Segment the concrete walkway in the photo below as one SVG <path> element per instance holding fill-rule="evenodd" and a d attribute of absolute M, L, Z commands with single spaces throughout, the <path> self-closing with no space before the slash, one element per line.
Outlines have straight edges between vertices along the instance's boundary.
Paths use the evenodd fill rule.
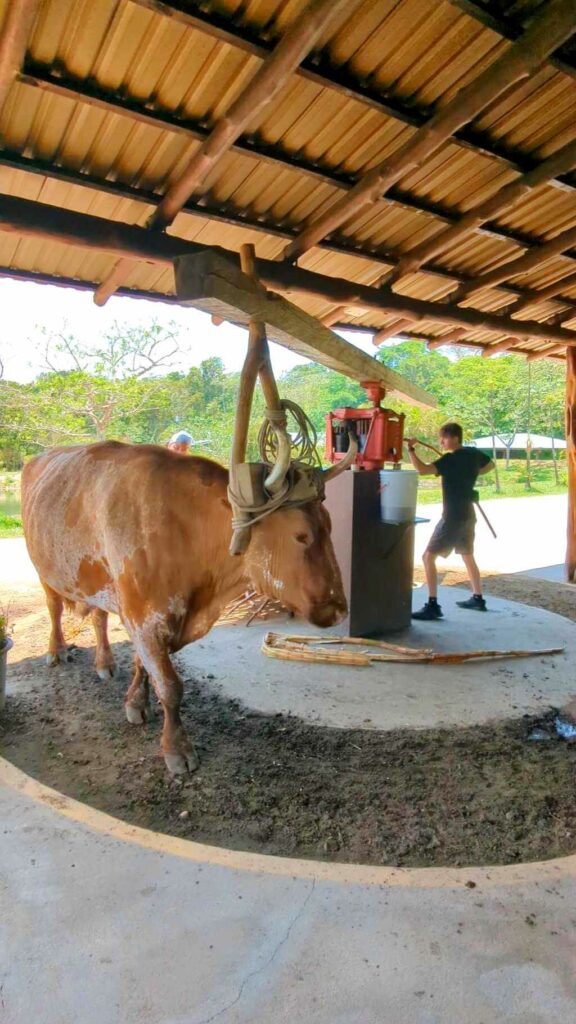
<path fill-rule="evenodd" d="M 222 851 L 134 829 L 46 790 L 0 761 L 0 813 L 2 820 L 0 964 L 0 1003 L 2 1024 L 165 1024 L 294 1024 L 526 1024 L 563 1024 L 576 1018 L 575 858 L 509 868 L 442 870 L 381 869 L 319 864 Z"/>
<path fill-rule="evenodd" d="M 482 573 L 512 573 L 530 571 L 533 576 L 542 576 L 541 570 L 545 570 L 544 578 L 551 578 L 546 571 L 549 567 L 557 567 L 552 577 L 562 580 L 566 545 L 567 495 L 552 495 L 537 497 L 495 499 L 481 503 L 497 534 L 496 540 L 478 513 L 477 518 L 475 554 Z M 421 562 L 421 557 L 434 527 L 441 514 L 441 503 L 418 506 L 418 515 L 430 519 L 430 523 L 417 526 L 415 553 L 417 563 Z M 455 554 L 446 559 L 439 559 L 438 568 L 453 567 L 462 568 L 462 560 Z"/>

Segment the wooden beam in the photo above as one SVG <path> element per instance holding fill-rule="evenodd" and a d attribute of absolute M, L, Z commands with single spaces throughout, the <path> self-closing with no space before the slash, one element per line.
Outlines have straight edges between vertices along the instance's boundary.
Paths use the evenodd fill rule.
<path fill-rule="evenodd" d="M 576 139 L 562 149 L 523 176 L 505 186 L 489 199 L 468 211 L 454 224 L 441 231 L 437 235 L 408 251 L 386 282 L 390 286 L 400 282 L 409 275 L 415 273 L 427 260 L 444 252 L 455 242 L 476 230 L 483 224 L 504 210 L 508 212 L 517 202 L 533 189 L 554 178 L 558 174 L 572 169 L 576 163 Z"/>
<path fill-rule="evenodd" d="M 172 223 L 187 201 L 249 125 L 253 123 L 278 95 L 302 60 L 314 47 L 327 27 L 348 4 L 350 0 L 310 0 L 309 4 L 290 27 L 270 55 L 262 64 L 249 83 L 214 127 L 209 136 L 194 154 L 177 180 L 171 185 L 147 225 L 150 230 L 164 230 Z M 120 261 L 94 295 L 97 305 L 103 305 L 120 284 L 130 267 Z"/>
<path fill-rule="evenodd" d="M 567 530 L 567 545 L 565 566 L 566 572 L 566 577 L 569 582 L 576 582 L 576 350 L 571 349 L 566 352 L 566 399 L 565 414 L 567 447 L 566 454 L 568 473 L 568 507 Z"/>
<path fill-rule="evenodd" d="M 291 266 L 274 260 L 256 259 L 256 268 L 260 279 L 269 287 L 289 293 L 293 291 L 317 296 L 333 304 L 395 313 L 412 320 L 441 322 L 469 330 L 481 329 L 520 338 L 531 337 L 572 345 L 576 345 L 576 332 L 539 322 L 519 321 L 469 308 L 460 308 L 450 304 L 419 300 L 395 293 Z M 0 230 L 34 237 L 55 239 L 73 245 L 111 253 L 119 257 L 134 258 L 169 266 L 176 256 L 189 253 L 218 251 L 209 247 L 186 241 L 176 236 L 144 229 L 23 199 L 5 196 L 0 207 Z M 238 262 L 237 254 L 221 250 L 234 263 Z"/>
<path fill-rule="evenodd" d="M 527 356 L 527 362 L 532 362 L 542 358 L 566 352 L 563 346 L 554 346 L 547 346 L 530 352 Z"/>
<path fill-rule="evenodd" d="M 521 257 L 512 260 L 493 270 L 478 276 L 460 287 L 452 297 L 452 301 L 460 303 L 466 299 L 468 300 L 487 287 L 495 286 L 508 279 L 527 272 L 544 263 L 550 258 L 560 255 L 568 248 L 576 242 L 576 227 L 573 227 Z"/>
<path fill-rule="evenodd" d="M 414 102 L 413 96 L 408 101 L 388 88 L 385 94 L 354 76 L 345 65 L 333 66 L 324 52 L 304 59 L 294 75 L 338 93 L 369 109 L 374 110 L 401 123 L 419 128 L 430 118 L 429 109 Z M 139 5 L 163 15 L 264 60 L 273 48 L 273 40 L 261 38 L 247 23 L 235 23 L 215 10 L 206 11 L 196 7 L 194 11 L 182 2 L 165 3 L 160 0 L 132 0 Z M 518 149 L 510 147 L 501 140 L 495 141 L 470 126 L 463 126 L 455 132 L 453 142 L 456 147 L 478 152 L 521 173 L 528 171 L 533 165 L 532 157 Z M 573 183 L 560 179 L 552 185 L 573 188 Z"/>
<path fill-rule="evenodd" d="M 343 319 L 341 318 L 347 314 L 347 307 L 343 306 L 337 306 L 330 312 L 319 318 L 319 322 L 326 327 L 331 327 Z"/>
<path fill-rule="evenodd" d="M 533 288 L 524 296 L 519 297 L 512 305 L 506 308 L 507 315 L 511 315 L 526 310 L 526 309 L 550 298 L 556 298 L 560 296 L 564 288 L 576 285 L 576 272 L 563 277 L 549 286 L 539 290 Z M 559 302 L 565 301 L 560 297 Z M 572 301 L 568 298 L 567 302 Z"/>
<path fill-rule="evenodd" d="M 302 356 L 320 361 L 331 368 L 359 381 L 374 380 L 409 401 L 428 406 L 435 405 L 435 400 L 424 390 L 409 382 L 377 360 L 342 339 L 319 323 L 317 319 L 278 295 L 268 293 L 253 276 L 249 276 L 227 257 L 213 251 L 176 259 L 175 264 L 176 290 L 181 303 L 215 314 L 237 323 L 251 324 L 255 322 L 265 324 L 268 337 Z M 254 268 L 259 271 L 262 261 L 254 260 Z"/>
<path fill-rule="evenodd" d="M 494 344 L 488 345 L 484 348 L 483 356 L 489 357 L 502 352 L 506 352 L 512 349 L 516 342 L 516 338 L 512 337 L 507 337 Z"/>
<path fill-rule="evenodd" d="M 39 4 L 39 0 L 11 0 L 6 6 L 4 20 L 0 29 L 0 111 L 24 60 L 27 45 Z"/>
<path fill-rule="evenodd" d="M 378 346 L 390 338 L 396 336 L 409 328 L 413 327 L 415 323 L 414 318 L 402 318 L 383 328 L 378 330 L 374 335 L 372 339 L 374 345 Z"/>
<path fill-rule="evenodd" d="M 448 0 L 451 4 L 473 18 L 485 27 L 489 28 L 508 40 L 513 41 L 520 37 L 524 29 L 523 25 L 514 20 L 500 14 L 497 15 L 472 0 Z M 547 62 L 557 70 L 576 79 L 576 67 L 570 61 L 569 54 L 565 60 L 560 52 L 556 52 L 550 56 Z"/>
<path fill-rule="evenodd" d="M 84 173 L 14 152 L 0 149 L 0 165 L 51 178 L 155 207 L 162 201 L 162 195 L 154 191 Z M 281 227 L 275 222 L 249 216 L 243 211 L 225 205 L 218 206 L 203 198 L 199 200 L 189 199 L 183 208 L 183 213 L 210 219 L 216 222 L 249 229 L 289 240 L 297 236 L 296 228 Z M 355 245 L 353 240 L 340 239 L 319 243 L 319 249 L 346 255 L 358 256 L 389 268 L 401 259 L 401 254 L 393 249 L 364 249 L 359 245 Z M 464 284 L 470 278 L 458 272 L 436 264 L 430 264 L 420 272 Z M 399 205 L 421 210 L 446 221 L 447 214 L 444 208 L 418 200 L 406 202 L 403 193 L 397 201 Z M 502 289 L 521 299 L 525 296 L 532 296 L 534 291 L 507 284 Z M 537 244 L 537 240 L 520 234 L 516 240 L 525 249 Z M 560 301 L 567 304 L 572 303 L 576 313 L 576 300 L 560 296 Z M 506 232 L 495 236 L 509 239 Z"/>
<path fill-rule="evenodd" d="M 448 345 L 461 343 L 459 342 L 468 332 L 469 328 L 458 328 L 439 337 L 431 338 L 428 342 L 428 349 L 431 350 Z"/>
<path fill-rule="evenodd" d="M 367 172 L 346 196 L 338 200 L 325 212 L 311 222 L 285 251 L 285 260 L 295 260 L 328 234 L 347 222 L 367 205 L 375 203 L 401 176 L 418 167 L 447 141 L 459 127 L 471 121 L 494 100 L 533 73 L 544 63 L 548 55 L 573 34 L 576 27 L 576 13 L 573 0 L 550 0 L 540 16 L 534 18 L 524 35 L 488 68 L 461 90 L 447 103 L 393 155 Z"/>

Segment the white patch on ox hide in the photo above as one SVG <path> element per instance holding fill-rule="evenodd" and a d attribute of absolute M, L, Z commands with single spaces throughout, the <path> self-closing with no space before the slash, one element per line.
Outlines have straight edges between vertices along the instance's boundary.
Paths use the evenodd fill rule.
<path fill-rule="evenodd" d="M 168 638 L 169 632 L 165 615 L 158 611 L 154 611 L 149 613 L 141 623 L 135 623 L 129 619 L 130 634 L 135 651 L 152 678 L 158 696 L 161 701 L 167 698 L 167 690 L 159 657 L 159 649 Z"/>
<path fill-rule="evenodd" d="M 272 552 L 264 552 L 260 558 L 252 558 L 251 563 L 254 567 L 260 571 L 265 582 L 273 589 L 279 592 L 283 590 L 285 585 L 283 581 L 275 578 L 271 569 L 272 557 Z"/>
<path fill-rule="evenodd" d="M 174 595 L 168 599 L 168 612 L 178 618 L 182 618 L 185 614 L 187 610 L 187 605 L 183 595 Z"/>

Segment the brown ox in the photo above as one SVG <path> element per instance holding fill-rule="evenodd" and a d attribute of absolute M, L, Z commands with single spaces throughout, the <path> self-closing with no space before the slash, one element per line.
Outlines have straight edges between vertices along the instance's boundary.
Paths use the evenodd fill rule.
<path fill-rule="evenodd" d="M 126 695 L 125 712 L 130 723 L 144 722 L 149 701 L 148 674 L 165 713 L 161 745 L 168 768 L 177 774 L 197 766 L 197 758 L 179 717 L 183 686 L 168 655 L 207 633 L 227 603 L 251 586 L 322 628 L 341 621 L 347 610 L 341 578 L 330 538 L 330 518 L 318 499 L 298 508 L 279 509 L 252 527 L 252 537 L 245 555 L 229 555 L 232 516 L 227 496 L 228 471 L 205 458 L 188 458 L 155 446 L 135 446 L 108 442 L 85 446 L 56 449 L 31 460 L 24 469 L 22 481 L 24 527 L 28 549 L 45 591 L 52 624 L 47 663 L 56 664 L 66 649 L 60 622 L 64 601 L 76 603 L 80 611 L 91 611 L 96 634 L 96 667 L 102 678 L 113 673 L 113 658 L 106 634 L 108 612 L 119 614 L 132 641 L 136 655 L 134 676 Z"/>

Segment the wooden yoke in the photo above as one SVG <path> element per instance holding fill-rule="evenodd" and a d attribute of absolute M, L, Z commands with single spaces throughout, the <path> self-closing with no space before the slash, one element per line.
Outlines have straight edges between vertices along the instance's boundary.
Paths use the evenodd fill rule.
<path fill-rule="evenodd" d="M 237 467 L 245 462 L 249 425 L 256 379 L 259 378 L 268 410 L 278 413 L 274 426 L 278 428 L 280 460 L 284 465 L 290 449 L 286 450 L 287 442 L 282 446 L 282 434 L 286 440 L 286 417 L 283 412 L 277 387 L 272 368 L 264 323 L 252 318 L 249 323 L 249 336 L 247 353 L 241 374 L 237 404 L 231 460 L 231 479 L 236 473 Z M 244 520 L 247 528 L 238 527 L 234 530 L 230 550 L 233 555 L 241 554 L 246 550 L 250 537 L 250 514 L 234 507 L 234 517 L 236 522 Z M 255 247 L 251 244 L 243 244 L 240 250 L 241 270 L 256 282 L 257 278 L 255 268 Z M 273 491 L 278 481 L 274 468 L 265 482 L 267 487 Z"/>

